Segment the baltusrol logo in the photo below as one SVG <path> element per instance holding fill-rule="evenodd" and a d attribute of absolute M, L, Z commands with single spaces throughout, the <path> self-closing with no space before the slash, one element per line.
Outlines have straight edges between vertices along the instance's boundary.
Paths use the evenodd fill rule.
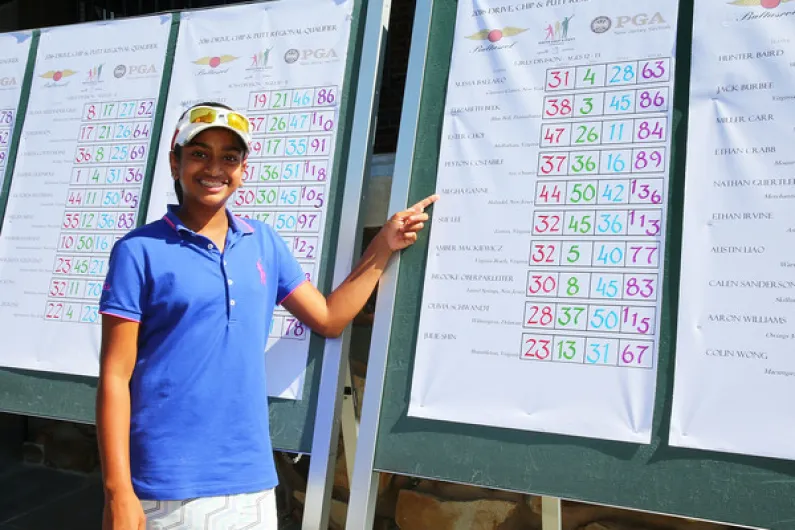
<path fill-rule="evenodd" d="M 120 78 L 124 77 L 127 71 L 127 67 L 124 65 L 117 65 L 114 69 L 113 73 L 115 78 Z"/>
<path fill-rule="evenodd" d="M 479 41 L 489 41 L 486 45 L 480 44 L 473 49 L 470 53 L 484 52 L 510 48 L 514 46 L 517 42 L 506 43 L 500 43 L 506 38 L 510 38 L 525 32 L 527 28 L 509 27 L 511 26 L 500 29 L 485 29 L 473 34 L 465 36 L 467 39 Z"/>
<path fill-rule="evenodd" d="M 207 65 L 211 68 L 216 68 L 225 63 L 231 62 L 239 58 L 231 55 L 220 55 L 222 56 L 204 57 L 200 58 L 192 62 L 198 65 Z"/>
<path fill-rule="evenodd" d="M 236 56 L 230 55 L 213 56 L 206 56 L 192 61 L 195 65 L 209 66 L 209 69 L 203 69 L 199 71 L 197 75 L 218 74 L 226 73 L 229 69 L 228 68 L 218 69 L 219 66 L 223 64 L 233 62 L 239 58 Z"/>
<path fill-rule="evenodd" d="M 792 1 L 793 0 L 735 0 L 727 3 L 731 5 L 750 7 L 762 7 L 768 9 L 773 9 L 778 8 L 780 4 L 785 3 Z"/>
<path fill-rule="evenodd" d="M 66 69 L 64 70 L 55 70 L 57 71 L 50 70 L 40 75 L 40 77 L 44 79 L 49 79 L 53 81 L 50 83 L 45 83 L 44 87 L 63 86 L 67 86 L 68 82 L 61 83 L 65 78 L 70 77 L 74 75 L 79 72 L 67 69 Z"/>
<path fill-rule="evenodd" d="M 755 10 L 749 10 L 737 19 L 738 22 L 758 20 L 759 19 L 773 19 L 792 16 L 795 12 L 791 9 L 784 9 L 778 10 L 782 3 L 786 3 L 793 0 L 735 0 L 728 2 L 731 5 L 751 8 L 760 7 L 765 9 L 763 11 Z"/>

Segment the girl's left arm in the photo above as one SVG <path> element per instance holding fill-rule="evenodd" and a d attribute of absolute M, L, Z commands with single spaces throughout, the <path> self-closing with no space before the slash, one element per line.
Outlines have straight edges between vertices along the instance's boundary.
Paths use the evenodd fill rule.
<path fill-rule="evenodd" d="M 418 232 L 423 229 L 425 221 L 429 218 L 425 210 L 437 200 L 439 196 L 433 195 L 424 199 L 408 209 L 393 215 L 375 237 L 360 260 L 348 276 L 328 297 L 324 297 L 311 283 L 305 282 L 293 291 L 281 304 L 285 308 L 314 331 L 326 337 L 337 337 L 362 309 L 376 286 L 391 256 L 395 252 L 406 248 L 416 242 Z"/>

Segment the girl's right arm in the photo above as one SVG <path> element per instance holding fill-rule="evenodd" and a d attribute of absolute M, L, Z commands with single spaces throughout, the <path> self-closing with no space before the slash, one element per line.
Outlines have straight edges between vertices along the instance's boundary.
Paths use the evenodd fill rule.
<path fill-rule="evenodd" d="M 97 394 L 96 415 L 99 448 L 105 494 L 105 512 L 103 518 L 103 530 L 144 530 L 145 518 L 141 504 L 133 490 L 131 479 L 129 447 L 130 423 L 130 396 L 129 385 L 137 355 L 137 342 L 140 323 L 105 314 L 102 318 L 102 344 L 100 360 L 100 374 Z"/>

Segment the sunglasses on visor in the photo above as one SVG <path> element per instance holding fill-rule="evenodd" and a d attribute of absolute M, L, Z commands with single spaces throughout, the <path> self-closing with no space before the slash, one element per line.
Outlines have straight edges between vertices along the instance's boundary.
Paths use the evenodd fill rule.
<path fill-rule="evenodd" d="M 247 135 L 250 134 L 250 123 L 248 119 L 240 113 L 233 111 L 211 107 L 202 106 L 191 109 L 189 116 L 189 122 L 193 124 L 200 123 L 205 123 L 209 124 L 220 123 L 228 126 Z"/>

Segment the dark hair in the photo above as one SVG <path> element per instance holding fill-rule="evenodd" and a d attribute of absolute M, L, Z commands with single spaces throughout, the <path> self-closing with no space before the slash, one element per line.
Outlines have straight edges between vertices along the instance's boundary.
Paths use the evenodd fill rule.
<path fill-rule="evenodd" d="M 181 206 L 183 202 L 183 191 L 178 177 L 173 179 L 174 181 L 174 189 L 179 205 Z M 180 161 L 182 153 L 182 145 L 175 145 L 172 151 L 174 155 L 178 162 Z"/>
<path fill-rule="evenodd" d="M 219 107 L 234 111 L 235 109 L 227 105 L 216 102 L 201 102 L 193 105 L 189 108 L 179 117 L 180 121 L 192 108 L 203 106 L 212 106 Z M 178 178 L 174 178 L 174 189 L 179 205 L 182 205 L 183 201 L 183 191 Z M 177 161 L 180 161 L 182 152 L 182 145 L 175 145 L 172 150 Z"/>

